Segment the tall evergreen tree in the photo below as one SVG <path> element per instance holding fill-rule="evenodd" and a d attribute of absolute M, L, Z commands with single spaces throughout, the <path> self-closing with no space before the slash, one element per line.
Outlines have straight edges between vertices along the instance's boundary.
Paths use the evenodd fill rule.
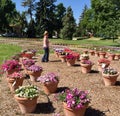
<path fill-rule="evenodd" d="M 63 29 L 61 31 L 61 38 L 66 39 L 72 39 L 73 35 L 73 34 L 75 31 L 76 25 L 75 20 L 73 16 L 73 12 L 70 6 L 67 8 L 66 14 L 63 18 Z"/>
<path fill-rule="evenodd" d="M 49 36 L 52 37 L 52 35 L 54 28 L 55 15 L 54 10 L 55 12 L 55 7 L 54 2 L 57 0 L 39 0 L 38 4 L 37 2 L 36 16 L 35 14 L 36 22 L 36 26 L 37 34 L 41 36 L 43 36 L 43 34 L 45 30 L 49 31 Z"/>
<path fill-rule="evenodd" d="M 55 20 L 54 24 L 55 30 L 57 33 L 58 38 L 60 36 L 59 33 L 60 35 L 60 30 L 63 28 L 62 21 L 63 16 L 64 17 L 66 10 L 66 9 L 63 4 L 64 3 L 61 3 L 57 5 L 55 11 Z"/>

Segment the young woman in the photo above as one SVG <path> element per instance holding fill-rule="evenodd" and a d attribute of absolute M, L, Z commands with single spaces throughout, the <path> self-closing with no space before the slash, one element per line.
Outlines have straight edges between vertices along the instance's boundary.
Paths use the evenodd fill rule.
<path fill-rule="evenodd" d="M 44 54 L 42 58 L 42 62 L 48 62 L 49 60 L 49 42 L 48 35 L 48 31 L 45 31 L 44 33 L 43 44 Z"/>

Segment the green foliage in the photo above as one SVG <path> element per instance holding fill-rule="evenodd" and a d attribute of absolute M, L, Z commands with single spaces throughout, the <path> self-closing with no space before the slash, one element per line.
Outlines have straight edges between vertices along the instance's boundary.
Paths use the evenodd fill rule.
<path fill-rule="evenodd" d="M 75 20 L 73 16 L 73 12 L 71 8 L 72 7 L 68 7 L 66 13 L 66 14 L 63 18 L 63 27 L 61 31 L 61 38 L 68 39 L 69 40 L 70 39 L 71 40 L 73 36 L 73 34 L 75 31 L 76 23 L 75 25 Z"/>
<path fill-rule="evenodd" d="M 21 48 L 18 46 L 6 44 L 1 44 L 0 47 L 0 64 L 5 60 L 6 60 L 12 56 L 14 56 L 12 55 L 21 51 Z"/>
<path fill-rule="evenodd" d="M 52 35 L 54 28 L 53 29 L 54 25 L 55 17 L 55 12 L 54 14 L 55 7 L 54 2 L 57 0 L 39 0 L 39 2 L 37 2 L 36 14 L 35 15 L 36 21 L 36 25 L 37 35 L 41 35 L 39 36 L 42 37 L 45 30 L 47 30 L 49 32 L 49 36 L 52 37 Z"/>
<path fill-rule="evenodd" d="M 101 36 L 105 37 L 114 38 L 118 36 L 120 28 L 119 29 L 120 25 L 118 25 L 120 13 L 120 1 L 114 0 L 116 1 L 112 0 L 92 0 L 91 2 L 92 8 L 94 11 L 94 17 L 95 27 L 97 28 L 94 28 L 94 32 L 95 32 L 97 36 Z"/>
<path fill-rule="evenodd" d="M 0 31 L 4 32 L 4 31 L 8 30 L 6 31 L 11 31 L 10 24 L 11 20 L 13 19 L 15 14 L 16 14 L 16 10 L 15 5 L 11 0 L 0 0 Z"/>

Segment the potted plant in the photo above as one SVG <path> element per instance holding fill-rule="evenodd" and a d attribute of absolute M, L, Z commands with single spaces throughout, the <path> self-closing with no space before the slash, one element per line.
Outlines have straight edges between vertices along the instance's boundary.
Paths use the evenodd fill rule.
<path fill-rule="evenodd" d="M 35 64 L 35 61 L 31 59 L 23 59 L 21 65 L 22 63 L 22 68 L 25 69 L 25 67 L 30 67 L 30 66 Z"/>
<path fill-rule="evenodd" d="M 67 54 L 66 57 L 66 61 L 68 66 L 73 66 L 75 63 L 76 57 L 72 54 Z"/>
<path fill-rule="evenodd" d="M 59 53 L 63 52 L 65 50 L 62 48 L 54 48 L 54 53 L 56 57 L 59 57 Z"/>
<path fill-rule="evenodd" d="M 21 67 L 21 66 L 18 61 L 14 60 L 8 60 L 3 63 L 5 64 L 2 64 L 2 70 L 5 72 L 7 72 L 7 74 L 11 74 L 16 71 L 20 71 Z"/>
<path fill-rule="evenodd" d="M 100 47 L 99 56 L 102 60 L 103 57 L 104 59 L 106 55 L 106 52 L 101 48 Z"/>
<path fill-rule="evenodd" d="M 104 58 L 100 59 L 99 59 L 97 63 L 98 67 L 98 71 L 100 71 L 100 72 L 105 68 L 106 68 L 110 65 L 110 61 L 108 59 Z"/>
<path fill-rule="evenodd" d="M 61 100 L 63 103 L 63 105 L 65 116 L 84 116 L 84 114 L 86 110 L 86 107 L 87 109 L 89 102 L 90 104 L 90 96 L 88 95 L 88 91 L 83 91 L 79 90 L 76 88 L 74 89 L 67 89 L 64 91 L 60 93 L 55 96 L 57 100 Z"/>
<path fill-rule="evenodd" d="M 32 59 L 33 56 L 35 56 L 36 50 L 31 49 L 33 50 L 29 49 L 27 50 L 23 50 L 21 53 L 21 57 L 23 57 L 27 58 Z"/>
<path fill-rule="evenodd" d="M 118 71 L 111 67 L 107 67 L 109 68 L 105 68 L 102 73 L 103 81 L 104 79 L 105 86 L 108 86 L 115 85 L 118 75 L 119 77 L 119 72 L 116 72 Z"/>
<path fill-rule="evenodd" d="M 8 77 L 6 78 L 11 91 L 13 92 L 14 91 L 20 86 L 22 86 L 22 85 L 24 78 L 23 74 L 20 72 L 15 72 L 6 76 Z"/>
<path fill-rule="evenodd" d="M 31 65 L 30 67 L 26 67 L 26 71 L 28 75 L 29 73 L 31 81 L 34 81 L 35 82 L 40 75 L 41 77 L 41 75 L 43 68 L 41 66 L 35 65 Z"/>
<path fill-rule="evenodd" d="M 89 60 L 84 60 L 80 62 L 81 68 L 82 73 L 89 73 L 90 72 L 92 67 L 94 64 L 95 63 L 93 63 Z"/>
<path fill-rule="evenodd" d="M 26 86 L 22 86 L 15 90 L 15 96 L 14 97 L 18 104 L 22 113 L 29 113 L 34 112 L 35 109 L 37 104 L 37 99 L 39 95 L 39 91 L 37 87 L 33 85 L 30 85 Z"/>
<path fill-rule="evenodd" d="M 84 53 L 85 54 L 81 54 L 80 57 L 81 62 L 83 60 L 88 60 L 89 59 L 89 55 Z"/>
<path fill-rule="evenodd" d="M 110 61 L 114 60 L 115 56 L 115 53 L 114 53 L 109 49 L 107 54 L 108 58 Z"/>
<path fill-rule="evenodd" d="M 44 91 L 47 95 L 53 93 L 57 90 L 57 88 L 59 81 L 58 77 L 55 73 L 49 72 L 51 73 L 47 73 L 46 75 L 41 76 L 36 80 L 39 81 L 43 84 L 43 89 Z"/>
<path fill-rule="evenodd" d="M 64 51 L 58 53 L 59 55 L 59 59 L 60 57 L 61 62 L 66 62 L 66 54 L 68 54 Z"/>

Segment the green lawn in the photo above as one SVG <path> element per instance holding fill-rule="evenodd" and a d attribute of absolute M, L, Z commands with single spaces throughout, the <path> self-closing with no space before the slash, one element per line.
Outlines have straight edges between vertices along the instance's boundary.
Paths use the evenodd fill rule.
<path fill-rule="evenodd" d="M 112 40 L 101 40 L 95 39 L 97 40 L 93 39 L 89 39 L 77 40 L 69 40 L 55 39 L 50 39 L 51 42 L 57 44 L 67 44 L 78 45 L 85 46 L 83 45 L 87 46 L 85 45 L 98 46 L 119 46 L 120 48 L 120 43 L 116 42 L 118 41 L 116 39 L 114 43 Z"/>
<path fill-rule="evenodd" d="M 21 51 L 21 47 L 14 45 L 5 44 L 1 44 L 0 47 L 0 65 L 4 60 L 8 59 L 15 54 L 20 52 Z"/>
<path fill-rule="evenodd" d="M 93 38 L 91 39 L 75 40 L 71 40 L 55 39 L 50 39 L 50 41 L 53 45 L 54 44 L 64 45 L 62 44 L 67 45 L 77 45 L 79 47 L 85 47 L 89 48 L 91 46 L 115 46 L 119 47 L 118 46 L 120 47 L 120 39 L 115 40 L 115 42 L 114 42 L 111 40 L 101 40 L 98 38 Z M 1 44 L 0 47 L 0 65 L 4 60 L 8 59 L 15 54 L 20 52 L 21 51 L 21 47 L 15 45 L 5 44 Z M 41 50 L 37 53 L 43 54 L 43 50 Z M 49 52 L 53 52 L 52 50 Z"/>

